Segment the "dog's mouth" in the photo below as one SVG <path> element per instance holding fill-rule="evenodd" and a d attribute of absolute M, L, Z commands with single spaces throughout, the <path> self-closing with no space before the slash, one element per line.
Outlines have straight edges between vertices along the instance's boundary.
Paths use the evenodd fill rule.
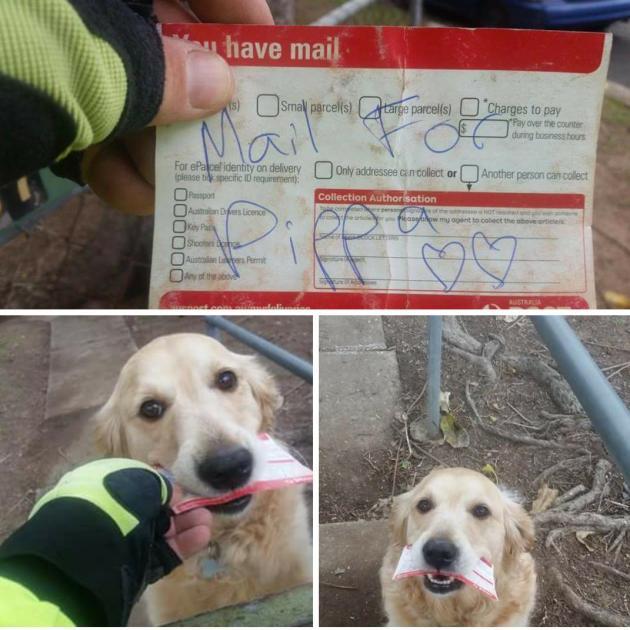
<path fill-rule="evenodd" d="M 424 576 L 424 586 L 430 593 L 441 595 L 448 594 L 457 590 L 465 584 L 456 577 L 437 573 Z"/>
<path fill-rule="evenodd" d="M 253 497 L 253 494 L 248 494 L 228 502 L 206 507 L 209 510 L 214 513 L 228 515 L 236 515 L 243 511 L 250 503 Z"/>

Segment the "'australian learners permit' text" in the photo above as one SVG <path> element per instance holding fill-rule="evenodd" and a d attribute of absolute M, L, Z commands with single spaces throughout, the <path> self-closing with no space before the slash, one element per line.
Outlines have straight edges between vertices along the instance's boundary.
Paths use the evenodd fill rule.
<path fill-rule="evenodd" d="M 193 25 L 164 25 L 165 34 L 195 40 L 225 56 L 235 70 L 236 97 L 224 111 L 206 120 L 162 128 L 158 132 L 156 167 L 156 216 L 150 306 L 165 308 L 271 307 L 322 308 L 587 308 L 595 306 L 591 225 L 597 138 L 610 48 L 609 34 L 503 30 Z"/>

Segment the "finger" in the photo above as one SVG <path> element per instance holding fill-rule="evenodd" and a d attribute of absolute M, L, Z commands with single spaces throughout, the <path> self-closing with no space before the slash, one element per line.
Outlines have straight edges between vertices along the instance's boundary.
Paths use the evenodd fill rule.
<path fill-rule="evenodd" d="M 220 56 L 196 43 L 164 36 L 163 40 L 166 66 L 165 86 L 162 105 L 152 125 L 161 125 L 206 117 L 223 109 L 231 100 L 234 88 L 234 83 L 231 71 L 226 61 Z"/>
<path fill-rule="evenodd" d="M 204 22 L 209 22 L 243 24 L 273 24 L 274 22 L 272 15 L 266 0 L 190 0 L 189 4 L 196 15 Z"/>
<path fill-rule="evenodd" d="M 145 181 L 153 187 L 155 184 L 155 149 L 156 141 L 154 128 L 148 128 L 139 132 L 133 133 L 120 139 L 123 144 L 138 173 L 142 176 Z"/>
<path fill-rule="evenodd" d="M 154 12 L 160 23 L 190 23 L 199 21 L 194 14 L 178 2 L 174 0 L 154 0 Z"/>
<path fill-rule="evenodd" d="M 210 541 L 210 530 L 207 526 L 201 525 L 185 531 L 168 540 L 169 545 L 176 551 L 181 558 L 185 559 L 207 548 Z"/>
<path fill-rule="evenodd" d="M 183 491 L 180 486 L 173 482 L 171 482 L 172 488 L 172 494 L 170 502 L 170 506 L 175 506 L 182 501 L 183 495 Z"/>
<path fill-rule="evenodd" d="M 99 197 L 113 207 L 125 213 L 142 216 L 153 214 L 155 197 L 153 187 L 149 185 L 136 169 L 130 157 L 122 144 L 115 142 L 110 144 L 92 147 L 86 151 L 82 164 L 83 176 L 86 182 Z"/>
<path fill-rule="evenodd" d="M 210 528 L 212 521 L 212 517 L 209 511 L 203 508 L 198 508 L 174 517 L 175 530 L 178 534 L 198 526 L 204 526 Z"/>

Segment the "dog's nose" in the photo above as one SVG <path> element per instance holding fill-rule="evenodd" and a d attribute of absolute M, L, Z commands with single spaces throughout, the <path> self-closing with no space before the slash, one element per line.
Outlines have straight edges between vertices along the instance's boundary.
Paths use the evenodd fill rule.
<path fill-rule="evenodd" d="M 215 488 L 221 490 L 229 490 L 237 488 L 246 484 L 251 475 L 253 467 L 253 457 L 251 452 L 245 448 L 237 447 L 224 449 L 217 451 L 200 462 L 197 467 L 200 478 Z"/>
<path fill-rule="evenodd" d="M 422 549 L 425 560 L 430 566 L 438 570 L 447 569 L 452 566 L 458 555 L 458 548 L 449 540 L 445 539 L 435 538 L 427 541 Z"/>

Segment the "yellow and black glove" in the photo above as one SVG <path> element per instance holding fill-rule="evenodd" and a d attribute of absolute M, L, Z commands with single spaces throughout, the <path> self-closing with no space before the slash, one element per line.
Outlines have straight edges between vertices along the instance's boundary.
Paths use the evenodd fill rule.
<path fill-rule="evenodd" d="M 0 186 L 65 158 L 56 170 L 60 174 L 80 181 L 80 152 L 90 146 L 147 126 L 158 112 L 164 91 L 165 63 L 163 48 L 153 14 L 153 0 L 0 0 Z"/>
<path fill-rule="evenodd" d="M 132 608 L 148 584 L 158 580 L 181 564 L 181 560 L 164 538 L 171 525 L 172 513 L 169 506 L 172 491 L 170 483 L 147 465 L 127 459 L 106 459 L 83 466 L 65 475 L 55 487 L 37 502 L 27 522 L 0 546 L 0 625 L 24 626 L 126 625 Z"/>

